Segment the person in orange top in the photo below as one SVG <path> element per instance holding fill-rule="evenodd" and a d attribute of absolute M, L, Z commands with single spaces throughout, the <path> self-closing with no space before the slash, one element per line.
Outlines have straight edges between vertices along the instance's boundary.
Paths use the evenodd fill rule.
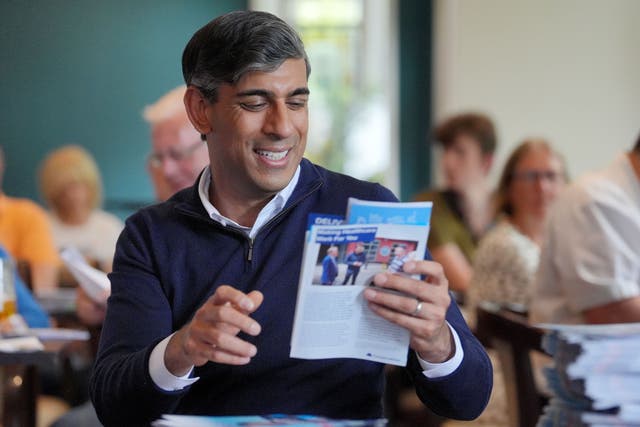
<path fill-rule="evenodd" d="M 28 262 L 31 269 L 31 283 L 35 293 L 54 289 L 57 285 L 57 277 L 59 262 L 58 255 L 54 245 L 49 223 L 46 214 L 43 209 L 33 202 L 27 199 L 8 197 L 2 190 L 2 179 L 5 167 L 4 152 L 0 146 L 0 243 L 4 246 L 14 259 Z"/>

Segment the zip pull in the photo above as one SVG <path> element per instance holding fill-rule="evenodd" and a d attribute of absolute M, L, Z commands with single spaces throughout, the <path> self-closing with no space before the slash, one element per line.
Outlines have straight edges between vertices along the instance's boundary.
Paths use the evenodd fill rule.
<path fill-rule="evenodd" d="M 253 249 L 254 239 L 249 239 L 249 245 L 247 257 L 247 261 L 252 261 Z"/>

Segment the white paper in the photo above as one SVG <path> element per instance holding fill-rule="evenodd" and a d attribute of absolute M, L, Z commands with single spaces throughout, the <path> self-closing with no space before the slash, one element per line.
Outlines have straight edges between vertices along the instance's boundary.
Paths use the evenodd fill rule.
<path fill-rule="evenodd" d="M 89 265 L 80 252 L 75 247 L 65 247 L 60 254 L 61 258 L 75 279 L 91 299 L 100 304 L 105 304 L 110 291 L 110 283 L 107 274 Z"/>
<path fill-rule="evenodd" d="M 29 333 L 42 341 L 88 340 L 90 336 L 89 332 L 85 330 L 62 328 L 30 328 Z"/>
<path fill-rule="evenodd" d="M 4 338 L 0 339 L 0 352 L 27 352 L 40 351 L 44 349 L 43 344 L 36 337 L 30 336 L 28 337 L 24 337 Z"/>
<path fill-rule="evenodd" d="M 367 243 L 374 241 L 386 245 L 389 252 L 394 245 L 404 247 L 407 258 L 424 259 L 429 226 L 392 225 L 388 224 L 364 225 L 313 226 L 305 247 L 299 285 L 290 356 L 304 359 L 355 358 L 402 366 L 406 365 L 409 340 L 409 334 L 407 330 L 382 318 L 370 310 L 362 294 L 376 273 L 387 270 L 387 264 L 380 262 L 369 262 L 361 267 L 356 285 L 342 285 L 346 264 L 338 264 L 338 277 L 331 286 L 321 285 L 322 262 L 329 246 L 336 245 L 344 258 L 346 248 L 358 242 Z M 378 247 L 379 253 L 385 253 L 385 248 Z"/>

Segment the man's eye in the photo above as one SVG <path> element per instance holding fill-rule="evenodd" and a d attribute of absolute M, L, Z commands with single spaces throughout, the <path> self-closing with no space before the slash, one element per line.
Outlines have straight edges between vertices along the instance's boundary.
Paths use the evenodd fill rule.
<path fill-rule="evenodd" d="M 287 105 L 292 109 L 295 110 L 300 109 L 305 107 L 307 103 L 307 99 L 295 99 L 287 101 Z"/>
<path fill-rule="evenodd" d="M 267 103 L 240 103 L 241 107 L 246 110 L 251 111 L 259 111 L 266 107 Z"/>

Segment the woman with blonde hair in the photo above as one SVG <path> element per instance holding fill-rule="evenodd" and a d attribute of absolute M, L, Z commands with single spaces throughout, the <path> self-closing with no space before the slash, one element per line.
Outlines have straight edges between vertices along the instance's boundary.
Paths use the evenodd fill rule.
<path fill-rule="evenodd" d="M 92 156 L 82 146 L 68 145 L 54 151 L 47 156 L 40 169 L 40 187 L 44 198 L 50 209 L 49 215 L 55 242 L 58 247 L 74 246 L 89 259 L 97 262 L 100 268 L 110 272 L 117 239 L 123 227 L 123 223 L 117 217 L 100 209 L 102 201 L 102 186 L 98 168 Z"/>

